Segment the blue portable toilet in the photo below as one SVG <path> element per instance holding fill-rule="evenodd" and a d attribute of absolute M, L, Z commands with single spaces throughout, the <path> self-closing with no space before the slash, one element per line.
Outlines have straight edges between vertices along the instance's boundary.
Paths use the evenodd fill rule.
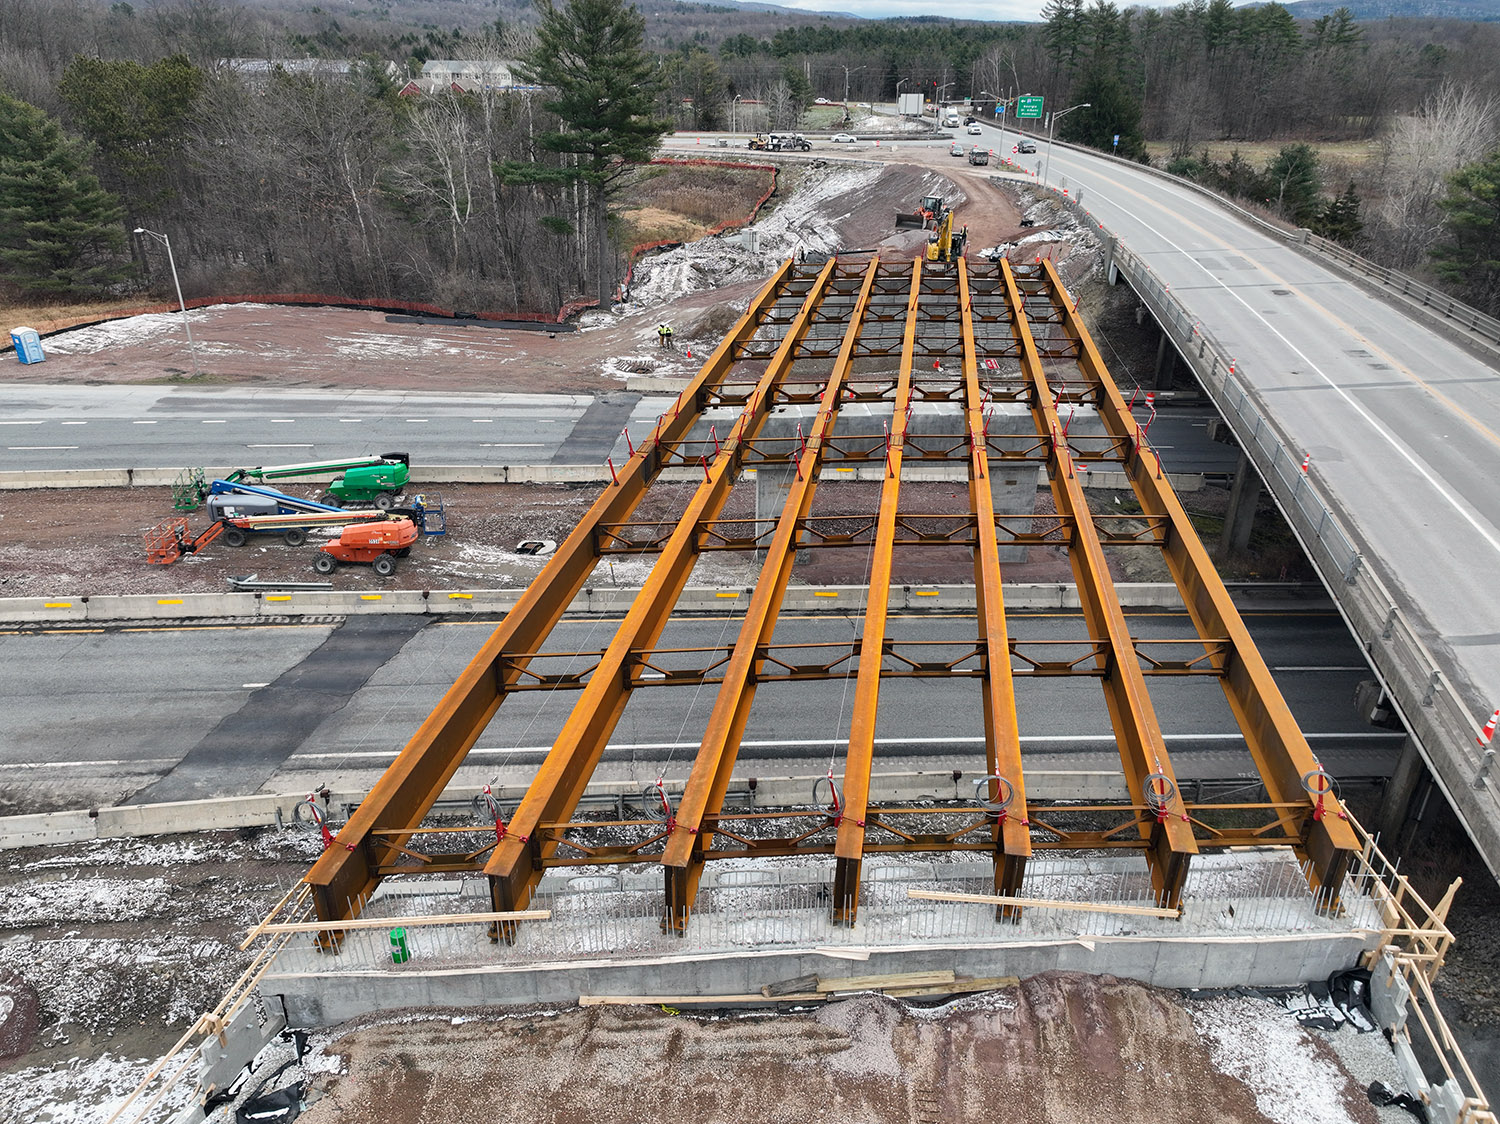
<path fill-rule="evenodd" d="M 18 327 L 11 332 L 11 338 L 18 360 L 23 364 L 42 363 L 45 359 L 41 344 L 39 333 L 34 329 L 27 327 Z"/>

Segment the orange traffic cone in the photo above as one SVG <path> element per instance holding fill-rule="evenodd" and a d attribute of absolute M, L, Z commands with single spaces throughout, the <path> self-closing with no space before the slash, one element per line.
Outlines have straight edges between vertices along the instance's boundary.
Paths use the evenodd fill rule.
<path fill-rule="evenodd" d="M 1488 744 L 1493 737 L 1498 723 L 1500 723 L 1500 709 L 1497 709 L 1491 716 L 1482 729 L 1476 740 L 1480 746 L 1484 746 Z"/>

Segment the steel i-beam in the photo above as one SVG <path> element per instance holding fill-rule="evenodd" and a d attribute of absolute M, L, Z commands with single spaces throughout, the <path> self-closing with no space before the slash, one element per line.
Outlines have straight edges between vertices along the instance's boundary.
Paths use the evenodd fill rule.
<path fill-rule="evenodd" d="M 1158 903 L 1175 909 L 1180 903 L 1191 857 L 1198 847 L 1125 620 L 1071 455 L 1061 435 L 1061 425 L 1027 319 L 1023 302 L 1009 262 L 999 262 L 1007 303 L 1021 347 L 1022 375 L 1033 387 L 1032 413 L 1039 433 L 1052 441 L 1048 470 L 1057 514 L 1075 528 L 1069 554 L 1084 618 L 1092 638 L 1105 651 L 1102 685 L 1132 803 L 1148 812 L 1153 822 L 1141 824 L 1140 833 L 1150 846 L 1147 855 Z"/>
<path fill-rule="evenodd" d="M 797 463 L 796 473 L 739 632 L 678 809 L 672 819 L 662 859 L 668 923 L 678 934 L 684 931 L 701 876 L 705 850 L 712 845 L 712 828 L 703 826 L 721 811 L 742 737 L 754 701 L 762 651 L 771 643 L 803 528 L 815 495 L 824 448 L 841 406 L 844 384 L 880 266 L 877 258 L 870 262 L 804 448 L 793 453 Z"/>
<path fill-rule="evenodd" d="M 1124 466 L 1145 515 L 1164 523 L 1162 552 L 1199 635 L 1225 640 L 1219 659 L 1220 683 L 1272 802 L 1282 805 L 1306 804 L 1300 828 L 1314 886 L 1337 895 L 1344 873 L 1360 846 L 1327 777 L 1320 767 L 1204 548 L 1161 469 L 1160 461 L 1129 411 L 1050 261 L 1044 265 L 1048 296 L 1060 316 L 1064 330 L 1076 346 L 1078 370 L 1098 389 L 1099 409 L 1108 435 L 1127 438 L 1133 453 Z M 1300 833 L 1285 809 L 1280 814 L 1288 835 Z"/>
<path fill-rule="evenodd" d="M 753 441 L 773 406 L 773 391 L 796 359 L 798 349 L 826 292 L 836 261 L 831 259 L 821 270 L 730 435 L 692 497 L 678 527 L 664 547 L 646 581 L 585 688 L 485 868 L 496 912 L 523 909 L 542 871 L 542 861 L 554 851 L 557 843 L 538 838 L 539 825 L 568 819 L 584 790 L 633 689 L 631 666 L 638 654 L 654 647 L 696 562 L 697 529 L 702 521 L 716 519 L 734 485 L 746 442 Z M 513 935 L 513 925 L 500 929 L 507 936 Z"/>
<path fill-rule="evenodd" d="M 959 259 L 959 299 L 962 312 L 963 368 L 966 430 L 970 446 L 969 481 L 970 510 L 976 521 L 977 547 L 974 560 L 978 641 L 984 652 L 982 705 L 988 773 L 987 803 L 994 807 L 994 885 L 997 896 L 1018 896 L 1031 847 L 1007 624 L 1004 605 L 982 393 L 980 388 L 967 261 Z M 1001 919 L 1019 919 L 1019 908 L 1006 904 L 997 910 Z M 1017 317 L 1018 330 L 1024 330 L 1024 319 Z"/>
<path fill-rule="evenodd" d="M 833 893 L 833 920 L 853 925 L 857 915 L 880 687 L 884 660 L 885 638 L 902 465 L 910 405 L 912 373 L 922 291 L 922 257 L 913 261 L 910 290 L 906 307 L 901 354 L 886 453 L 886 464 L 865 601 L 865 620 L 861 638 L 853 708 L 845 761 L 843 813 L 835 844 L 836 863 Z"/>
<path fill-rule="evenodd" d="M 536 653 L 598 562 L 594 531 L 599 525 L 626 521 L 663 465 L 665 453 L 686 438 L 699 416 L 707 390 L 721 382 L 734 363 L 734 350 L 756 333 L 793 275 L 790 259 L 772 276 L 681 397 L 687 405 L 663 420 L 657 440 L 643 444 L 619 473 L 619 485 L 606 489 L 441 699 L 304 879 L 311 887 L 319 920 L 352 919 L 379 881 L 376 871 L 395 854 L 404 839 L 372 836 L 373 831 L 416 827 L 423 819 L 524 670 L 524 661 L 507 661 L 506 653 Z"/>

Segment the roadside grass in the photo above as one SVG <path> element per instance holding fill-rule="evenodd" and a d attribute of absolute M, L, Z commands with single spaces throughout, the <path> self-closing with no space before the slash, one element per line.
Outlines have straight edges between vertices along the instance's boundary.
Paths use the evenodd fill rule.
<path fill-rule="evenodd" d="M 140 294 L 125 298 L 84 302 L 48 301 L 42 298 L 19 297 L 0 303 L 0 324 L 7 333 L 13 328 L 24 325 L 45 333 L 54 326 L 110 317 L 120 312 L 139 309 L 142 305 L 154 303 L 149 295 Z"/>
<path fill-rule="evenodd" d="M 1233 152 L 1238 150 L 1244 160 L 1257 169 L 1261 169 L 1287 145 L 1302 143 L 1294 140 L 1252 141 L 1219 140 L 1194 144 L 1191 154 L 1197 158 L 1206 150 L 1213 161 L 1222 163 L 1228 160 Z M 1358 166 L 1380 159 L 1381 144 L 1376 138 L 1337 142 L 1306 142 L 1318 153 L 1320 164 L 1340 163 L 1349 166 Z M 1173 144 L 1167 141 L 1147 141 L 1146 146 L 1153 163 L 1163 167 L 1170 161 Z"/>
<path fill-rule="evenodd" d="M 623 195 L 619 217 L 625 229 L 627 243 L 633 245 L 661 241 L 690 241 L 703 236 L 708 229 L 722 222 L 745 218 L 770 185 L 770 173 L 761 169 L 687 165 L 651 165 L 641 169 Z"/>

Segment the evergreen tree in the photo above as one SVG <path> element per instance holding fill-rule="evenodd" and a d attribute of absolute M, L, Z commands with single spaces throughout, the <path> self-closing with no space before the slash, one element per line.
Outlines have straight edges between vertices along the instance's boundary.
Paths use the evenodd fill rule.
<path fill-rule="evenodd" d="M 171 177 L 174 168 L 180 168 L 181 153 L 190 133 L 193 115 L 206 78 L 183 55 L 162 59 L 148 67 L 132 61 L 110 61 L 78 55 L 69 65 L 58 84 L 58 92 L 68 106 L 68 124 L 93 143 L 102 180 L 132 206 L 133 214 L 144 217 L 157 212 L 172 199 Z"/>
<path fill-rule="evenodd" d="M 1085 107 L 1072 110 L 1057 126 L 1057 135 L 1062 139 L 1092 147 L 1130 159 L 1143 160 L 1147 156 L 1141 125 L 1141 108 L 1139 102 L 1128 94 L 1117 77 L 1110 71 L 1102 68 L 1091 70 L 1073 95 L 1077 103 L 1087 103 Z M 1114 135 L 1120 136 L 1118 148 L 1113 143 Z"/>
<path fill-rule="evenodd" d="M 1317 153 L 1307 144 L 1286 145 L 1266 165 L 1264 184 L 1266 202 L 1284 218 L 1305 227 L 1316 217 L 1320 203 L 1320 179 Z"/>
<path fill-rule="evenodd" d="M 58 123 L 34 106 L 0 93 L 0 280 L 28 292 L 61 296 L 86 294 L 124 278 L 129 270 L 121 256 L 126 240 L 121 220 L 123 212 L 113 197 L 103 190 L 88 165 L 88 149 L 83 143 L 66 137 Z"/>
<path fill-rule="evenodd" d="M 1490 315 L 1500 315 L 1500 149 L 1494 149 L 1480 162 L 1465 166 L 1449 177 L 1449 192 L 1440 205 L 1447 215 L 1443 239 L 1431 251 L 1437 272 L 1464 300 Z"/>
<path fill-rule="evenodd" d="M 1311 227 L 1315 233 L 1347 246 L 1352 246 L 1363 227 L 1361 215 L 1361 202 L 1351 181 L 1343 194 L 1329 200 Z"/>
<path fill-rule="evenodd" d="M 551 0 L 535 0 L 540 20 L 535 47 L 524 56 L 520 70 L 522 80 L 548 89 L 544 107 L 560 116 L 563 128 L 536 137 L 541 148 L 564 156 L 565 167 L 552 170 L 508 162 L 500 171 L 510 182 L 539 182 L 546 179 L 576 181 L 586 186 L 591 223 L 596 241 L 596 292 L 601 304 L 608 304 L 614 284 L 614 263 L 610 248 L 609 205 L 629 164 L 650 160 L 659 138 L 671 129 L 671 123 L 651 115 L 662 83 L 656 65 L 644 49 L 644 19 L 634 5 L 627 7 L 619 0 L 568 0 L 561 9 Z"/>

